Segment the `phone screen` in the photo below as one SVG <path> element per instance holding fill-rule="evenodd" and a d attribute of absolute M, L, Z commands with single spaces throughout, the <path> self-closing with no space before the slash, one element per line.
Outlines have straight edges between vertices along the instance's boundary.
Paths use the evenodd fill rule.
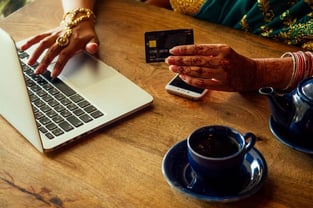
<path fill-rule="evenodd" d="M 193 86 L 189 85 L 182 80 L 181 79 L 179 76 L 177 76 L 171 81 L 170 85 L 171 85 L 184 89 L 195 92 L 201 94 L 205 89 L 198 88 Z"/>

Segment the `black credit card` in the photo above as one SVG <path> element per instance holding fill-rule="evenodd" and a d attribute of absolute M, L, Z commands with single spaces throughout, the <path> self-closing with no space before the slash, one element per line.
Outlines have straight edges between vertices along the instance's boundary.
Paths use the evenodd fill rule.
<path fill-rule="evenodd" d="M 178 29 L 176 30 L 154 31 L 149 32 L 145 32 L 144 37 L 145 35 L 145 49 L 146 61 L 147 63 L 156 62 L 160 62 L 164 61 L 170 54 L 168 50 L 175 46 L 180 45 L 185 45 L 192 44 L 194 43 L 194 39 L 193 30 L 191 29 Z"/>

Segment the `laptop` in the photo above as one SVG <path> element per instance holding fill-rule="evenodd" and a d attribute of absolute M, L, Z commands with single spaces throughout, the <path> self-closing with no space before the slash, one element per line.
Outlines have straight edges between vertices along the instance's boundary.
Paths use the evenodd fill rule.
<path fill-rule="evenodd" d="M 16 43 L 7 32 L 0 28 L 0 61 L 1 65 L 0 70 L 1 75 L 0 80 L 1 85 L 0 90 L 0 114 L 4 118 L 17 130 L 37 149 L 41 152 L 48 152 L 59 148 L 66 144 L 78 139 L 151 105 L 153 101 L 153 97 L 148 93 L 114 69 L 96 58 L 83 52 L 77 54 L 66 64 L 64 69 L 57 79 L 51 80 L 49 70 L 51 70 L 55 61 L 49 66 L 47 72 L 39 76 L 34 75 L 33 71 L 36 66 L 31 66 L 27 65 L 27 59 L 34 48 L 26 51 L 21 51 L 17 48 L 26 40 Z"/>

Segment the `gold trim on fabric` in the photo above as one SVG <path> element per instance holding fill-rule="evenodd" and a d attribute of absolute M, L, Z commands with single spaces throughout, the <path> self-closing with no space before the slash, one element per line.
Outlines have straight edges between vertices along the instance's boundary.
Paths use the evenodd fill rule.
<path fill-rule="evenodd" d="M 170 0 L 170 3 L 174 11 L 184 14 L 188 15 L 192 15 L 191 16 L 196 14 L 204 3 L 205 3 L 206 0 Z"/>

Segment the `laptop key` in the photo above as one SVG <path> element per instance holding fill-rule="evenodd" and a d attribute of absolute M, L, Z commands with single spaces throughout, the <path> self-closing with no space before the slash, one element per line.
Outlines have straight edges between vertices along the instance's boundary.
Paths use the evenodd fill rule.
<path fill-rule="evenodd" d="M 91 113 L 90 115 L 94 118 L 98 118 L 104 115 L 103 113 L 97 110 L 97 111 Z"/>
<path fill-rule="evenodd" d="M 70 98 L 73 102 L 77 103 L 85 99 L 82 98 L 84 97 L 79 96 L 81 95 L 76 94 L 70 97 Z"/>
<path fill-rule="evenodd" d="M 88 113 L 90 113 L 96 110 L 96 108 L 94 106 L 90 105 L 84 108 L 84 110 Z"/>
<path fill-rule="evenodd" d="M 60 92 L 55 88 L 52 88 L 47 91 L 52 95 L 56 95 Z"/>
<path fill-rule="evenodd" d="M 48 104 L 52 107 L 54 107 L 60 104 L 55 100 L 51 100 Z"/>
<path fill-rule="evenodd" d="M 85 114 L 84 114 L 79 117 L 79 118 L 86 123 L 87 123 L 93 120 L 89 115 Z"/>
<path fill-rule="evenodd" d="M 53 108 L 58 112 L 66 111 L 65 107 L 61 105 L 57 105 Z"/>
<path fill-rule="evenodd" d="M 39 119 L 39 121 L 42 125 L 46 125 L 50 123 L 51 122 L 50 119 L 46 118 L 48 117 L 43 116 L 43 117 Z"/>
<path fill-rule="evenodd" d="M 53 139 L 55 136 L 49 132 L 45 134 L 49 139 Z"/>
<path fill-rule="evenodd" d="M 56 129 L 57 127 L 57 125 L 53 123 L 51 123 L 45 127 L 47 128 L 47 129 L 51 131 L 52 130 Z"/>
<path fill-rule="evenodd" d="M 74 103 L 70 103 L 72 104 L 67 105 L 67 108 L 72 111 L 76 110 L 78 108 Z"/>
<path fill-rule="evenodd" d="M 40 126 L 39 129 L 43 134 L 44 132 L 44 134 L 48 132 L 48 130 L 42 126 Z"/>
<path fill-rule="evenodd" d="M 43 97 L 47 95 L 47 94 L 44 90 L 40 89 L 42 90 L 37 91 L 37 94 L 39 97 Z"/>
<path fill-rule="evenodd" d="M 40 106 L 41 112 L 42 110 L 45 114 L 46 113 L 52 110 L 48 105 L 44 104 L 45 105 Z"/>
<path fill-rule="evenodd" d="M 56 115 L 58 116 L 55 116 L 51 119 L 56 123 L 61 123 L 59 122 L 63 121 L 65 120 L 60 116 Z"/>
<path fill-rule="evenodd" d="M 64 121 L 60 123 L 59 126 L 61 128 L 65 131 L 67 132 L 74 129 L 70 124 L 71 123 L 66 122 L 68 121 Z"/>
<path fill-rule="evenodd" d="M 64 117 L 67 117 L 73 114 L 71 112 L 67 110 L 64 110 L 59 113 Z"/>
<path fill-rule="evenodd" d="M 42 112 L 38 111 L 33 114 L 35 114 L 35 118 L 38 120 L 44 117 L 44 114 Z"/>
<path fill-rule="evenodd" d="M 35 92 L 41 90 L 41 87 L 37 85 L 33 84 L 35 85 L 31 85 L 30 88 Z"/>
<path fill-rule="evenodd" d="M 82 125 L 83 125 L 83 121 L 82 123 L 79 119 L 72 115 L 73 116 L 69 116 L 67 119 L 73 126 L 78 127 Z"/>
<path fill-rule="evenodd" d="M 51 110 L 46 113 L 46 115 L 50 118 L 52 118 L 58 115 L 55 111 L 51 109 Z"/>
<path fill-rule="evenodd" d="M 29 95 L 31 102 L 35 102 L 39 100 L 40 99 L 37 95 L 33 94 L 31 94 Z"/>
<path fill-rule="evenodd" d="M 19 51 L 19 53 L 18 54 L 20 59 L 28 58 L 29 56 L 29 54 L 23 51 Z"/>
<path fill-rule="evenodd" d="M 72 112 L 77 116 L 81 116 L 80 115 L 84 114 L 84 111 L 80 109 L 77 109 Z"/>
<path fill-rule="evenodd" d="M 45 105 L 45 103 L 39 99 L 40 100 L 35 101 L 33 104 L 38 107 L 40 108 L 41 106 Z"/>
<path fill-rule="evenodd" d="M 71 103 L 72 102 L 68 99 L 66 98 L 60 101 L 63 105 L 67 105 Z"/>
<path fill-rule="evenodd" d="M 61 129 L 57 128 L 52 131 L 52 132 L 55 136 L 59 136 L 63 134 L 64 133 Z"/>
<path fill-rule="evenodd" d="M 65 96 L 62 94 L 60 93 L 56 95 L 55 98 L 60 101 L 65 99 Z"/>
<path fill-rule="evenodd" d="M 82 101 L 77 104 L 82 108 L 86 108 L 85 107 L 91 104 L 87 101 L 85 100 Z"/>

